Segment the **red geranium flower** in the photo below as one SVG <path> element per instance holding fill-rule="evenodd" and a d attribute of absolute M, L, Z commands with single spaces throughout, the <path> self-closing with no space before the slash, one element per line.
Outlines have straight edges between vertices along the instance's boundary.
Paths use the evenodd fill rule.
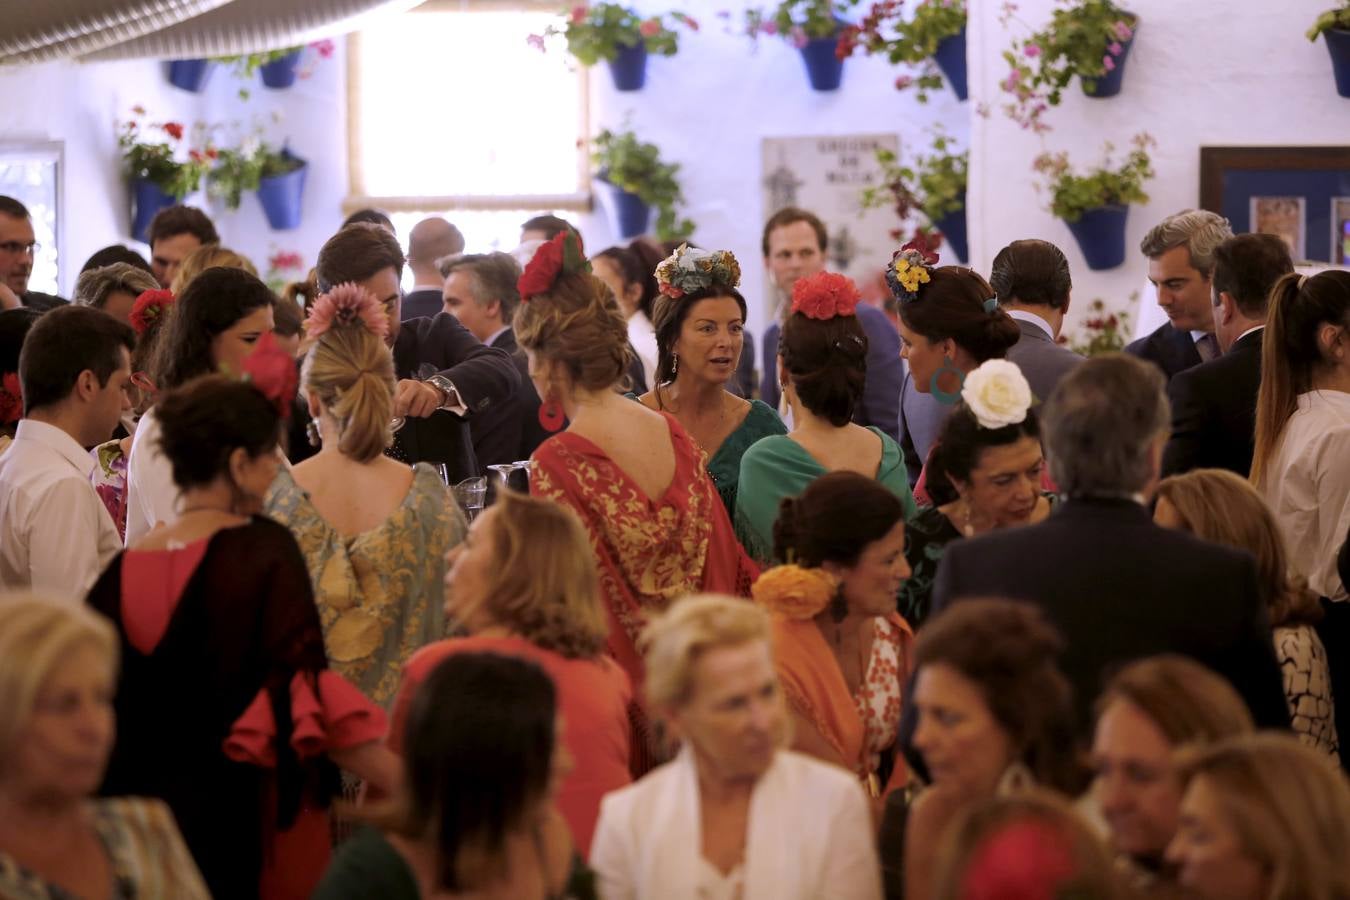
<path fill-rule="evenodd" d="M 793 286 L 792 297 L 792 311 L 813 319 L 826 320 L 839 316 L 851 316 L 856 314 L 856 306 L 862 297 L 853 281 L 844 275 L 822 271 L 814 275 L 799 279 Z"/>
<path fill-rule="evenodd" d="M 169 122 L 162 126 L 164 131 L 171 137 L 176 140 L 182 139 L 184 132 L 184 125 L 174 122 Z"/>
<path fill-rule="evenodd" d="M 298 388 L 298 373 L 294 358 L 277 344 L 274 334 L 269 331 L 264 333 L 258 341 L 254 351 L 244 360 L 242 367 L 247 377 L 274 405 L 282 419 L 289 419 Z"/>
<path fill-rule="evenodd" d="M 639 24 L 639 32 L 644 37 L 653 37 L 660 33 L 662 25 L 658 19 L 649 19 Z"/>
<path fill-rule="evenodd" d="M 574 271 L 585 266 L 584 255 L 579 234 L 569 229 L 558 234 L 551 240 L 540 246 L 520 277 L 517 286 L 523 302 L 551 289 L 559 276 L 564 270 L 570 250 L 574 256 Z M 569 240 L 574 242 L 574 247 L 567 247 Z"/>
<path fill-rule="evenodd" d="M 129 318 L 129 322 L 138 336 L 144 335 L 154 322 L 160 319 L 167 310 L 175 301 L 174 294 L 168 290 L 146 290 L 139 295 L 133 305 Z"/>

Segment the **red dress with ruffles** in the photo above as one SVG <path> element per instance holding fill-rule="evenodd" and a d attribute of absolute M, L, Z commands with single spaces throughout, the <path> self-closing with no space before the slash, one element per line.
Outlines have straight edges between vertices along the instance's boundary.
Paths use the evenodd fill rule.
<path fill-rule="evenodd" d="M 328 800 L 338 792 L 337 772 L 324 752 L 380 740 L 387 729 L 383 711 L 328 667 L 306 564 L 288 529 L 257 516 L 241 527 L 222 529 L 209 538 L 177 548 L 119 553 L 91 591 L 88 603 L 109 618 L 119 631 L 123 656 L 117 701 L 118 735 L 101 794 L 155 796 L 168 803 L 214 897 L 306 898 L 318 883 L 329 857 Z"/>

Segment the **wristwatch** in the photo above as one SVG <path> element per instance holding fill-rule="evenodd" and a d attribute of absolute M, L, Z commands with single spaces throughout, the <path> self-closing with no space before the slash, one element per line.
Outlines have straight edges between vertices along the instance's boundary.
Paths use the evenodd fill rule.
<path fill-rule="evenodd" d="M 438 409 L 452 411 L 459 408 L 462 404 L 456 388 L 449 379 L 440 374 L 434 374 L 424 379 L 423 383 L 432 386 L 442 393 L 443 399 Z"/>

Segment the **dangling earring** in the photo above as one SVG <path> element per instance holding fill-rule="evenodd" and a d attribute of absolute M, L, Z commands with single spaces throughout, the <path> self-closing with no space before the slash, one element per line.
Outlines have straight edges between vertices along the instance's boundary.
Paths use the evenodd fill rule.
<path fill-rule="evenodd" d="M 677 355 L 672 354 L 672 366 L 671 375 L 673 380 L 678 373 L 678 367 L 679 359 Z"/>
<path fill-rule="evenodd" d="M 561 430 L 565 423 L 565 415 L 560 403 L 551 398 L 540 404 L 538 415 L 538 419 L 542 428 L 551 433 Z"/>
<path fill-rule="evenodd" d="M 943 365 L 935 372 L 930 380 L 930 393 L 936 401 L 944 405 L 955 405 L 961 398 L 960 392 L 965 380 L 965 375 L 955 364 L 953 359 L 949 356 L 944 356 Z M 957 389 L 953 392 L 948 392 L 941 389 L 940 384 L 941 377 L 949 372 L 955 374 L 958 380 Z"/>
<path fill-rule="evenodd" d="M 317 420 L 310 419 L 305 428 L 308 442 L 313 448 L 322 448 L 322 443 L 321 432 Z"/>

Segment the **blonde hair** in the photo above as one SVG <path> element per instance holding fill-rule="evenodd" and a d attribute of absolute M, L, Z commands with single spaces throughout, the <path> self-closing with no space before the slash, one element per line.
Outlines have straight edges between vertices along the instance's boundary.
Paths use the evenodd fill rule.
<path fill-rule="evenodd" d="M 769 642 L 771 633 L 768 613 L 750 601 L 722 595 L 705 594 L 686 597 L 651 622 L 642 633 L 639 643 L 646 665 L 646 690 L 649 701 L 657 708 L 677 708 L 692 698 L 694 666 L 701 657 L 713 649 L 741 645 L 755 641 Z"/>
<path fill-rule="evenodd" d="M 48 678 L 74 649 L 84 643 L 92 644 L 107 657 L 110 671 L 116 672 L 120 647 L 113 629 L 106 620 L 82 606 L 68 601 L 28 594 L 0 595 L 0 711 L 0 772 L 12 757 L 21 731 L 26 727 L 37 695 Z"/>
<path fill-rule="evenodd" d="M 258 273 L 256 267 L 243 255 L 217 244 L 205 244 L 192 251 L 182 262 L 170 287 L 171 293 L 179 297 L 190 282 L 207 269 L 216 267 L 240 269 L 256 277 Z"/>
<path fill-rule="evenodd" d="M 1316 622 L 1322 617 L 1321 607 L 1302 579 L 1288 575 L 1286 550 L 1279 526 L 1262 496 L 1249 482 L 1226 470 L 1201 469 L 1163 479 L 1157 489 L 1157 497 L 1168 501 L 1176 510 L 1185 530 L 1205 540 L 1246 551 L 1255 557 L 1258 585 L 1269 610 L 1272 626 Z"/>
<path fill-rule="evenodd" d="M 392 442 L 393 396 L 396 382 L 392 353 L 382 339 L 359 322 L 344 324 L 335 321 L 317 340 L 307 353 L 301 370 L 305 387 L 316 394 L 323 408 L 337 423 L 340 436 L 338 448 L 342 454 L 358 462 L 368 462 L 379 457 Z"/>
<path fill-rule="evenodd" d="M 127 263 L 114 263 L 80 273 L 72 303 L 103 309 L 110 295 L 115 292 L 127 293 L 135 298 L 145 291 L 158 289 L 158 283 L 149 272 Z"/>
<path fill-rule="evenodd" d="M 1155 724 L 1173 747 L 1194 743 L 1205 744 L 1236 735 L 1253 733 L 1255 727 L 1249 710 L 1234 688 L 1222 677 L 1194 660 L 1175 654 L 1166 654 L 1138 660 L 1126 666 L 1110 679 L 1096 703 L 1098 718 L 1116 701 L 1123 700 L 1133 704 Z"/>
<path fill-rule="evenodd" d="M 570 658 L 593 658 L 602 652 L 609 628 L 599 591 L 599 582 L 587 531 L 573 511 L 555 502 L 503 489 L 498 495 L 489 524 L 496 577 L 488 590 L 487 611 L 491 618 L 536 644 Z"/>
<path fill-rule="evenodd" d="M 1109 900 L 1128 896 L 1106 847 L 1066 801 L 1047 791 L 1033 790 L 990 798 L 966 807 L 947 830 L 939 847 L 934 882 L 936 900 L 958 900 L 973 894 L 972 888 L 982 887 L 981 895 L 999 895 L 999 885 L 984 883 L 988 879 L 1008 878 L 1007 896 L 1019 895 L 1018 888 L 1026 889 L 1027 872 L 994 866 L 986 855 L 998 841 L 1013 840 L 1010 831 L 1028 829 L 1026 836 L 1051 862 L 1044 871 L 1029 876 L 1040 880 L 1038 893 L 1047 896 L 1070 896 Z M 1067 862 L 1069 871 L 1063 872 L 1061 864 Z"/>
<path fill-rule="evenodd" d="M 585 271 L 560 276 L 548 292 L 535 295 L 520 304 L 513 319 L 513 327 L 520 346 L 547 361 L 561 364 L 573 387 L 596 391 L 626 383 L 626 374 L 634 356 L 628 342 L 627 321 L 608 287 L 597 277 Z"/>
<path fill-rule="evenodd" d="M 1296 737 L 1285 733 L 1264 732 L 1231 738 L 1204 748 L 1191 748 L 1178 755 L 1178 769 L 1184 784 L 1203 776 L 1218 797 L 1224 819 L 1235 829 L 1247 855 L 1269 870 L 1268 900 L 1342 900 L 1350 895 L 1350 869 L 1344 858 L 1350 846 L 1350 784 L 1343 773 L 1323 754 L 1302 744 Z"/>

